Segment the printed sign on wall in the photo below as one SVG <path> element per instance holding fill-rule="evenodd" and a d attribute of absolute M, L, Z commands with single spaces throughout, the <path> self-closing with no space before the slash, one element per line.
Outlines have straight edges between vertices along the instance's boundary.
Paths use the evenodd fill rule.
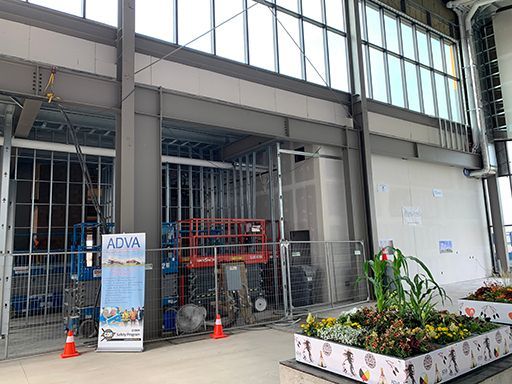
<path fill-rule="evenodd" d="M 98 351 L 114 351 L 123 352 L 143 350 L 144 297 L 145 271 L 145 234 L 141 233 L 128 234 L 102 235 L 102 258 L 101 303 L 99 320 L 98 345 Z"/>
<path fill-rule="evenodd" d="M 422 223 L 422 215 L 421 208 L 417 207 L 402 207 L 402 211 L 403 219 L 404 224 L 413 225 L 421 225 Z"/>

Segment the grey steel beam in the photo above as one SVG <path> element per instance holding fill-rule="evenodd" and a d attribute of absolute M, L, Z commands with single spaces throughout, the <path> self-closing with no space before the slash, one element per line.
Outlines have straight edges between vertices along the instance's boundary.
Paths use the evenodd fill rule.
<path fill-rule="evenodd" d="M 349 36 L 347 40 L 348 45 L 351 86 L 351 112 L 354 127 L 359 133 L 360 146 L 359 157 L 353 156 L 354 162 L 350 168 L 351 172 L 350 178 L 355 181 L 350 185 L 356 189 L 351 196 L 364 196 L 364 205 L 355 205 L 354 216 L 363 213 L 366 220 L 366 231 L 357 230 L 356 235 L 360 232 L 368 241 L 369 255 L 376 253 L 378 246 L 378 239 L 375 202 L 373 191 L 373 175 L 372 171 L 370 133 L 368 117 L 368 105 L 365 87 L 364 65 L 362 47 L 359 11 L 359 4 L 357 0 L 345 0 L 346 19 Z M 360 204 L 357 200 L 353 202 Z"/>
<path fill-rule="evenodd" d="M 20 115 L 16 128 L 14 135 L 18 137 L 27 138 L 32 128 L 36 118 L 39 112 L 42 102 L 37 100 L 26 99 L 23 104 L 23 108 Z"/>
<path fill-rule="evenodd" d="M 486 179 L 488 192 L 490 211 L 492 223 L 495 255 L 498 262 L 498 272 L 509 272 L 509 264 L 507 248 L 507 244 L 503 216 L 501 200 L 497 178 L 495 175 Z"/>
<path fill-rule="evenodd" d="M 470 169 L 481 169 L 481 158 L 479 155 L 465 152 L 451 150 L 447 148 L 443 148 L 436 146 L 413 142 L 385 136 L 377 135 L 371 135 L 372 153 L 380 155 L 405 159 L 420 160 L 426 162 L 441 164 Z"/>

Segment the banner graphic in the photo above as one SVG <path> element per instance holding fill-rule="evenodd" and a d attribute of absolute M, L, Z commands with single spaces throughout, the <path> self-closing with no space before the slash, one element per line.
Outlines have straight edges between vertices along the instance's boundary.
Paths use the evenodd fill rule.
<path fill-rule="evenodd" d="M 143 351 L 144 297 L 145 271 L 145 233 L 102 235 L 102 257 L 101 302 L 99 319 L 98 342 L 98 351 L 113 351 L 118 352 Z"/>

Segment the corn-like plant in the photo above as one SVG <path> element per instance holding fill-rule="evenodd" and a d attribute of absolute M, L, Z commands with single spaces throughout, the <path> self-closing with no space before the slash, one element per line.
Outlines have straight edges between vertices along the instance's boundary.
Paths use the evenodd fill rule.
<path fill-rule="evenodd" d="M 365 261 L 363 265 L 364 278 L 370 282 L 373 288 L 373 292 L 376 300 L 376 307 L 379 312 L 387 308 L 388 300 L 388 284 L 386 280 L 386 272 L 388 261 L 382 259 L 382 255 L 383 251 L 381 250 L 373 259 Z"/>

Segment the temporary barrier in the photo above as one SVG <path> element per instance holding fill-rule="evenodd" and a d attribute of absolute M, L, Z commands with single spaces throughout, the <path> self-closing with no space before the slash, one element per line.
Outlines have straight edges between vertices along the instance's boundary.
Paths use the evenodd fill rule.
<path fill-rule="evenodd" d="M 161 267 L 153 264 L 151 274 L 146 272 L 146 308 L 162 308 L 158 313 L 144 313 L 145 325 L 156 320 L 161 321 L 161 331 L 146 337 L 145 341 L 181 337 L 193 334 L 212 334 L 218 313 L 224 330 L 265 324 L 286 319 L 311 309 L 317 310 L 363 301 L 369 296 L 366 284 L 356 280 L 362 274 L 361 265 L 365 257 L 363 244 L 359 242 L 304 242 L 215 244 L 192 247 L 178 246 L 177 242 L 169 242 L 168 248 L 146 250 L 146 260 L 162 259 Z M 62 349 L 62 338 L 67 327 L 74 331 L 76 346 L 95 348 L 97 343 L 98 320 L 101 315 L 105 322 L 121 325 L 139 321 L 137 316 L 131 316 L 131 309 L 113 312 L 100 311 L 100 300 L 101 252 L 96 250 L 82 250 L 77 252 L 59 253 L 40 253 L 5 255 L 11 268 L 4 291 L 7 318 L 2 324 L 2 337 L 0 341 L 0 358 L 17 357 Z M 251 259 L 251 255 L 264 255 L 264 258 Z M 155 276 L 154 269 L 160 267 L 162 272 Z M 197 262 L 202 259 L 209 261 L 203 265 Z M 74 268 L 78 262 L 80 269 Z"/>

